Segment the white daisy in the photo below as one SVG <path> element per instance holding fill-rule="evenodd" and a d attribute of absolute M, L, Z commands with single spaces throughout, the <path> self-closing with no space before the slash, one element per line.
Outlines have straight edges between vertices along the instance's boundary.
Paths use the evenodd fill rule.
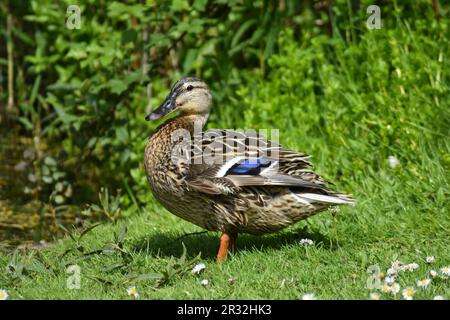
<path fill-rule="evenodd" d="M 196 264 L 193 268 L 192 271 L 197 274 L 199 274 L 205 270 L 206 269 L 206 265 L 203 263 L 198 263 L 200 264 Z"/>
<path fill-rule="evenodd" d="M 391 285 L 395 282 L 395 277 L 389 276 L 385 278 L 384 281 L 386 284 Z"/>
<path fill-rule="evenodd" d="M 313 293 L 305 293 L 307 294 L 303 294 L 302 299 L 303 300 L 317 300 L 315 294 Z"/>
<path fill-rule="evenodd" d="M 390 276 L 396 275 L 398 272 L 398 270 L 392 267 L 387 270 L 387 274 Z"/>
<path fill-rule="evenodd" d="M 207 279 L 203 279 L 200 284 L 203 286 L 207 286 L 209 284 L 209 280 Z"/>
<path fill-rule="evenodd" d="M 401 265 L 399 269 L 399 271 L 407 272 L 405 271 L 411 271 L 409 265 Z"/>
<path fill-rule="evenodd" d="M 401 271 L 404 266 L 404 264 L 398 260 L 396 260 L 391 264 L 391 268 L 396 271 Z"/>
<path fill-rule="evenodd" d="M 431 281 L 430 279 L 426 278 L 424 279 L 418 280 L 417 282 L 417 286 L 423 288 L 427 288 Z"/>
<path fill-rule="evenodd" d="M 440 270 L 442 274 L 446 276 L 450 276 L 450 268 L 449 266 L 445 266 L 440 269 Z"/>
<path fill-rule="evenodd" d="M 137 298 L 139 297 L 139 293 L 137 291 L 135 286 L 129 288 L 128 287 L 127 292 L 129 296 L 134 296 L 132 297 Z"/>
<path fill-rule="evenodd" d="M 435 262 L 435 257 L 433 256 L 427 256 L 426 259 L 427 264 L 428 263 L 432 263 Z"/>
<path fill-rule="evenodd" d="M 388 163 L 391 168 L 395 168 L 399 163 L 399 161 L 396 157 L 391 155 L 392 156 L 388 156 Z"/>
<path fill-rule="evenodd" d="M 6 290 L 2 289 L 0 289 L 0 300 L 7 300 L 9 296 Z"/>
<path fill-rule="evenodd" d="M 301 244 L 299 245 L 306 246 L 311 246 L 313 245 L 313 241 L 311 239 L 303 238 L 305 239 L 301 239 L 299 243 Z"/>
<path fill-rule="evenodd" d="M 391 288 L 388 284 L 384 283 L 381 288 L 382 292 L 387 293 L 391 291 Z"/>
<path fill-rule="evenodd" d="M 390 288 L 391 293 L 395 296 L 399 293 L 400 289 L 400 285 L 397 283 L 393 283 Z"/>
<path fill-rule="evenodd" d="M 415 289 L 413 287 L 409 287 L 407 288 L 402 291 L 402 295 L 404 299 L 409 300 L 413 300 L 413 296 L 415 292 Z"/>
<path fill-rule="evenodd" d="M 445 300 L 444 296 L 440 295 L 436 295 L 438 296 L 433 297 L 433 300 Z"/>
<path fill-rule="evenodd" d="M 372 292 L 374 293 L 370 293 L 369 298 L 371 300 L 380 300 L 381 298 L 381 297 L 380 293 L 376 292 Z"/>
<path fill-rule="evenodd" d="M 414 263 L 411 263 L 406 266 L 406 270 L 410 272 L 411 272 L 419 268 L 419 266 L 416 262 L 412 262 Z"/>
<path fill-rule="evenodd" d="M 429 272 L 431 277 L 434 278 L 435 278 L 439 275 L 438 274 L 435 270 L 430 270 L 430 272 Z"/>

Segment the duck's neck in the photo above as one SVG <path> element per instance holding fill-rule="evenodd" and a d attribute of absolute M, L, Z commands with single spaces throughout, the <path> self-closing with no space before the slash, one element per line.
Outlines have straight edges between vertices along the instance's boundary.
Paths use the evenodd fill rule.
<path fill-rule="evenodd" d="M 146 145 L 145 152 L 145 162 L 147 170 L 152 170 L 158 167 L 158 162 L 166 163 L 167 161 L 166 157 L 171 155 L 174 145 L 178 143 L 179 138 L 184 137 L 188 138 L 188 139 L 194 135 L 200 133 L 207 120 L 208 116 L 207 114 L 201 115 L 196 115 L 181 115 L 171 119 L 162 124 L 149 139 Z M 186 137 L 186 131 L 189 131 L 190 137 Z"/>
<path fill-rule="evenodd" d="M 199 130 L 201 131 L 205 125 L 208 119 L 209 115 L 209 114 L 205 113 L 207 114 L 191 114 L 183 115 L 183 114 L 177 117 L 173 120 L 179 127 L 188 130 L 191 134 L 195 131 Z"/>
<path fill-rule="evenodd" d="M 196 133 L 200 133 L 207 121 L 209 114 L 192 114 L 184 115 L 182 114 L 178 116 L 167 121 L 158 128 L 157 132 L 162 131 L 166 134 L 168 132 L 172 132 L 179 129 L 183 129 L 187 130 L 191 134 Z"/>
<path fill-rule="evenodd" d="M 150 176 L 155 172 L 164 172 L 167 168 L 167 164 L 171 157 L 174 146 L 179 142 L 179 138 L 184 137 L 190 139 L 193 135 L 201 133 L 202 130 L 208 118 L 208 114 L 200 115 L 181 115 L 167 121 L 157 129 L 155 133 L 149 138 L 145 148 L 145 166 L 148 173 L 150 172 Z M 186 131 L 188 131 L 191 137 L 186 137 Z"/>
<path fill-rule="evenodd" d="M 170 147 L 177 139 L 173 139 L 173 134 L 185 134 L 178 130 L 185 130 L 189 132 L 191 136 L 201 133 L 202 130 L 208 118 L 208 114 L 192 114 L 184 115 L 182 114 L 178 116 L 169 120 L 162 124 L 150 138 L 150 143 L 154 142 L 156 144 L 162 145 L 166 147 Z"/>

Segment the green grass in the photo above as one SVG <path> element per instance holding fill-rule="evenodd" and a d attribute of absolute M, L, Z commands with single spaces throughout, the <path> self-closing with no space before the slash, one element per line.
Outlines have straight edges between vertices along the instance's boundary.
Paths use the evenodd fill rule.
<path fill-rule="evenodd" d="M 139 214 L 117 224 L 108 224 L 97 227 L 85 235 L 80 242 L 86 252 L 95 251 L 114 241 L 114 236 L 125 224 L 128 230 L 123 249 L 126 253 L 122 255 L 116 251 L 85 256 L 80 252 L 71 252 L 61 258 L 66 250 L 73 247 L 76 242 L 67 239 L 41 251 L 28 250 L 20 255 L 25 268 L 22 276 L 14 279 L 11 274 L 4 273 L 0 279 L 0 288 L 7 289 L 12 299 L 88 299 L 128 299 L 126 289 L 134 284 L 143 299 L 299 299 L 303 293 L 314 292 L 319 299 L 366 299 L 372 290 L 367 289 L 368 267 L 376 264 L 384 272 L 396 258 L 406 263 L 416 261 L 420 267 L 417 271 L 400 275 L 399 282 L 402 288 L 410 285 L 414 286 L 418 279 L 429 277 L 428 271 L 450 263 L 448 247 L 448 213 L 444 206 L 437 206 L 432 198 L 416 205 L 407 198 L 412 195 L 401 187 L 408 183 L 404 181 L 395 188 L 370 196 L 358 192 L 359 204 L 353 208 L 342 208 L 334 218 L 328 211 L 284 231 L 273 235 L 258 237 L 243 235 L 239 238 L 238 252 L 223 264 L 216 264 L 214 260 L 218 243 L 217 233 L 193 235 L 178 239 L 186 232 L 200 231 L 187 223 L 159 209 Z M 132 276 L 158 273 L 169 268 L 175 261 L 171 257 L 181 257 L 183 242 L 186 247 L 188 261 L 201 253 L 198 262 L 205 262 L 207 270 L 198 276 L 191 273 L 192 263 L 181 264 L 180 274 L 169 277 L 169 283 L 158 286 L 155 279 L 134 280 Z M 427 300 L 440 293 L 450 299 L 449 280 L 433 280 L 428 289 L 418 289 L 415 298 Z M 77 290 L 66 289 L 66 265 L 77 264 L 81 267 L 81 288 Z M 311 238 L 315 245 L 306 248 L 299 245 L 300 238 Z M 436 257 L 436 263 L 427 264 L 424 260 L 428 254 Z M 0 259 L 0 265 L 3 270 L 10 259 L 3 255 Z M 199 282 L 207 278 L 211 283 L 204 288 Z M 376 188 L 376 184 L 383 182 L 370 180 L 369 187 Z M 110 271 L 109 267 L 120 264 L 124 267 Z M 228 282 L 230 278 L 236 279 L 233 283 Z"/>
<path fill-rule="evenodd" d="M 74 250 L 63 256 L 65 251 L 76 246 L 75 240 L 66 239 L 47 249 L 23 251 L 19 256 L 24 266 L 23 274 L 14 279 L 13 274 L 1 273 L 0 288 L 7 289 L 12 299 L 68 299 L 127 299 L 126 289 L 135 284 L 142 298 L 161 299 L 299 299 L 303 293 L 314 292 L 319 299 L 366 299 L 372 290 L 367 289 L 368 267 L 375 265 L 385 272 L 396 258 L 405 263 L 417 262 L 421 268 L 413 272 L 401 274 L 398 279 L 402 288 L 415 285 L 418 279 L 429 277 L 428 271 L 450 264 L 449 239 L 449 215 L 445 196 L 442 188 L 445 184 L 445 172 L 431 160 L 419 169 L 429 173 L 432 181 L 418 183 L 413 176 L 398 178 L 395 170 L 378 171 L 378 178 L 369 177 L 360 181 L 354 191 L 359 202 L 356 207 L 342 207 L 334 218 L 330 212 L 325 212 L 276 234 L 260 237 L 242 235 L 238 242 L 238 252 L 225 263 L 218 266 L 214 261 L 218 243 L 218 234 L 214 233 L 187 236 L 179 240 L 183 234 L 200 230 L 168 213 L 157 206 L 124 220 L 99 226 L 87 233 L 78 244 L 84 248 L 84 253 Z M 449 280 L 433 279 L 428 289 L 417 289 L 416 299 L 429 299 L 439 294 L 450 298 Z M 88 255 L 83 254 L 104 248 L 106 244 L 114 242 L 114 234 L 118 234 L 124 225 L 128 230 L 123 247 L 124 255 L 117 251 Z M 170 268 L 183 253 L 182 242 L 186 247 L 188 261 L 201 254 L 197 261 L 206 263 L 207 270 L 199 276 L 190 273 L 193 263 L 181 263 L 180 267 Z M 66 266 L 76 264 L 81 267 L 81 288 L 77 290 L 66 289 Z M 165 270 L 179 270 L 164 284 L 159 287 L 154 275 Z M 311 238 L 315 244 L 307 248 L 298 245 L 301 238 Z M 0 267 L 4 270 L 11 257 L 1 255 Z M 437 261 L 428 265 L 424 258 L 428 255 L 434 255 Z M 207 278 L 211 283 L 204 288 L 199 282 Z M 136 280 L 134 276 L 146 274 L 151 278 Z M 107 270 L 112 266 L 123 265 L 119 269 Z M 384 298 L 393 298 L 387 293 Z M 230 278 L 236 279 L 232 284 Z"/>
<path fill-rule="evenodd" d="M 151 198 L 144 210 L 125 209 L 127 218 L 97 227 L 86 234 L 79 242 L 68 237 L 43 250 L 23 249 L 13 258 L 12 254 L 0 254 L 0 267 L 3 271 L 9 263 L 15 266 L 0 274 L 0 289 L 6 289 L 12 299 L 62 298 L 79 299 L 129 299 L 125 289 L 135 285 L 142 299 L 299 299 L 305 293 L 313 293 L 320 299 L 367 299 L 370 293 L 381 290 L 367 288 L 368 268 L 375 265 L 385 272 L 396 258 L 404 263 L 417 262 L 420 269 L 399 275 L 398 282 L 402 288 L 416 285 L 417 280 L 429 277 L 429 272 L 450 264 L 449 237 L 450 232 L 449 189 L 450 151 L 449 145 L 450 48 L 448 19 L 435 22 L 431 12 L 418 10 L 407 19 L 386 18 L 384 28 L 376 31 L 358 30 L 359 38 L 337 31 L 334 37 L 311 37 L 305 30 L 301 41 L 295 41 L 290 30 L 285 30 L 279 40 L 280 53 L 270 58 L 270 73 L 265 79 L 248 71 L 243 71 L 248 83 L 238 88 L 226 106 L 215 106 L 209 127 L 232 128 L 280 128 L 280 143 L 287 147 L 311 153 L 318 172 L 335 182 L 338 190 L 353 193 L 359 203 L 354 207 L 341 207 L 336 216 L 324 212 L 276 234 L 259 237 L 243 235 L 238 238 L 238 252 L 222 265 L 214 263 L 219 239 L 217 233 L 193 235 L 179 239 L 183 234 L 202 230 L 171 215 Z M 428 289 L 417 288 L 415 299 L 430 299 L 439 294 L 450 300 L 450 280 L 433 279 Z M 81 289 L 67 290 L 66 266 L 77 263 L 81 269 Z M 195 262 L 204 262 L 208 269 L 198 277 L 191 270 Z M 301 238 L 312 238 L 314 245 L 305 249 L 298 243 Z M 387 156 L 398 157 L 399 165 L 393 169 L 388 165 Z M 138 179 L 145 181 L 143 169 L 130 168 Z M 429 265 L 424 259 L 431 254 L 437 261 Z M 138 199 L 149 192 L 144 182 Z M 119 239 L 124 227 L 128 230 L 124 240 Z M 211 282 L 205 287 L 199 283 L 203 278 Z M 382 298 L 393 299 L 392 295 L 383 293 Z M 183 244 L 186 248 L 186 257 L 182 258 Z"/>

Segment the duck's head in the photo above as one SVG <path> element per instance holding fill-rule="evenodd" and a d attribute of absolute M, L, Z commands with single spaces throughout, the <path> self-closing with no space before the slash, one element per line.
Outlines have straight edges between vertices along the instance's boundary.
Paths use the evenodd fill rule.
<path fill-rule="evenodd" d="M 185 77 L 175 83 L 167 97 L 161 105 L 146 116 L 147 121 L 159 119 L 177 110 L 182 115 L 195 115 L 208 116 L 210 110 L 212 105 L 212 97 L 208 85 L 201 79 L 194 77 Z"/>

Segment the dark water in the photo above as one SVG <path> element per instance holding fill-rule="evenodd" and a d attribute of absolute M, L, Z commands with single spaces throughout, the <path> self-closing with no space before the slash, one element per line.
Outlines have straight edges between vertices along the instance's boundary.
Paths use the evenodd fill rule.
<path fill-rule="evenodd" d="M 43 200 L 42 195 L 35 181 L 37 157 L 37 147 L 35 141 L 31 138 L 19 136 L 13 133 L 0 130 L 0 248 L 10 248 L 20 245 L 38 243 L 45 241 L 50 241 L 62 236 L 65 232 L 60 226 L 68 226 L 76 223 L 81 213 L 81 209 L 75 206 L 64 205 L 55 206 Z"/>

